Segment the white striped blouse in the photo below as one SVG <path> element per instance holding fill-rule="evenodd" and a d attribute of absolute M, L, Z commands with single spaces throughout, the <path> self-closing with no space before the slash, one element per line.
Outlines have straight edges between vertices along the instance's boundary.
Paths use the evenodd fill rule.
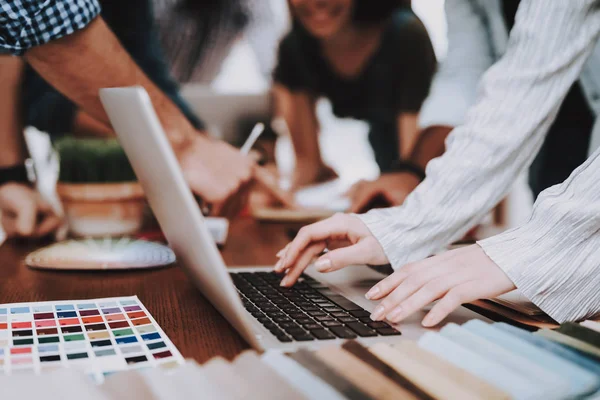
<path fill-rule="evenodd" d="M 400 207 L 373 211 L 360 216 L 383 247 L 393 267 L 397 269 L 407 263 L 424 258 L 461 237 L 504 197 L 518 175 L 529 167 L 539 149 L 567 91 L 578 77 L 600 34 L 600 0 L 522 0 L 505 56 L 487 71 L 480 84 L 477 102 L 469 111 L 464 124 L 453 131 L 446 141 L 446 154 L 428 163 L 425 180 Z M 548 189 L 539 196 L 530 220 L 524 225 L 478 243 L 530 300 L 559 322 L 583 319 L 600 313 L 600 149 L 563 183 Z"/>

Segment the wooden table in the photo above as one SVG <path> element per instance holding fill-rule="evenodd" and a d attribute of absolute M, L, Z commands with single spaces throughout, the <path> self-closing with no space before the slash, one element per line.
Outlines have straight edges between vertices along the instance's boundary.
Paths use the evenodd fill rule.
<path fill-rule="evenodd" d="M 155 270 L 126 272 L 63 272 L 32 270 L 24 265 L 23 260 L 28 253 L 35 249 L 36 245 L 9 242 L 0 247 L 0 304 L 19 302 L 90 299 L 95 298 L 137 295 L 184 356 L 202 363 L 217 355 L 231 359 L 249 346 L 216 310 L 190 282 L 181 268 L 175 267 Z M 276 252 L 288 242 L 286 233 L 290 226 L 275 224 L 260 224 L 250 219 L 240 219 L 231 224 L 228 242 L 222 253 L 227 266 L 264 265 L 273 265 Z"/>

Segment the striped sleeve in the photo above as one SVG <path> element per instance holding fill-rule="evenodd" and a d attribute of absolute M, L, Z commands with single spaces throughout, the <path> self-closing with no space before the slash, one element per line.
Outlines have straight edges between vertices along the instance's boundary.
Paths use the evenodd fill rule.
<path fill-rule="evenodd" d="M 486 253 L 509 277 L 525 296 L 558 322 L 574 321 L 592 317 L 600 313 L 600 148 L 562 184 L 554 186 L 542 192 L 535 204 L 531 218 L 525 225 L 488 239 L 478 242 Z"/>
<path fill-rule="evenodd" d="M 461 237 L 495 206 L 508 191 L 517 176 L 529 166 L 538 151 L 568 89 L 577 78 L 598 37 L 600 30 L 600 8 L 597 0 L 522 0 L 505 56 L 486 72 L 480 85 L 477 102 L 468 112 L 464 124 L 453 131 L 446 142 L 446 153 L 428 164 L 426 171 L 427 177 L 400 207 L 372 211 L 360 217 L 382 245 L 393 267 L 397 269 L 409 262 L 422 259 Z"/>

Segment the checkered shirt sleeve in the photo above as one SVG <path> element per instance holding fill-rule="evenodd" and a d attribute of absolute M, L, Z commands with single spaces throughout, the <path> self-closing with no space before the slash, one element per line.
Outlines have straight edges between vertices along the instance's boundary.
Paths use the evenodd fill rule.
<path fill-rule="evenodd" d="M 99 15 L 101 9 L 97 0 L 0 0 L 0 54 L 21 55 L 31 48 L 68 35 L 87 26 L 91 21 Z"/>

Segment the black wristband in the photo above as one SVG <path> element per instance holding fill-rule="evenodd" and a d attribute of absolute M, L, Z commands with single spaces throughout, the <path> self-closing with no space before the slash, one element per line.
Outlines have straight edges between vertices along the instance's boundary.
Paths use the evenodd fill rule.
<path fill-rule="evenodd" d="M 31 183 L 29 176 L 28 171 L 25 165 L 11 166 L 13 167 L 0 168 L 0 186 L 10 182 L 23 183 Z"/>
<path fill-rule="evenodd" d="M 422 168 L 415 164 L 411 162 L 405 161 L 395 161 L 391 166 L 390 169 L 385 172 L 408 172 L 418 177 L 420 181 L 424 180 L 426 176 L 425 172 Z"/>

